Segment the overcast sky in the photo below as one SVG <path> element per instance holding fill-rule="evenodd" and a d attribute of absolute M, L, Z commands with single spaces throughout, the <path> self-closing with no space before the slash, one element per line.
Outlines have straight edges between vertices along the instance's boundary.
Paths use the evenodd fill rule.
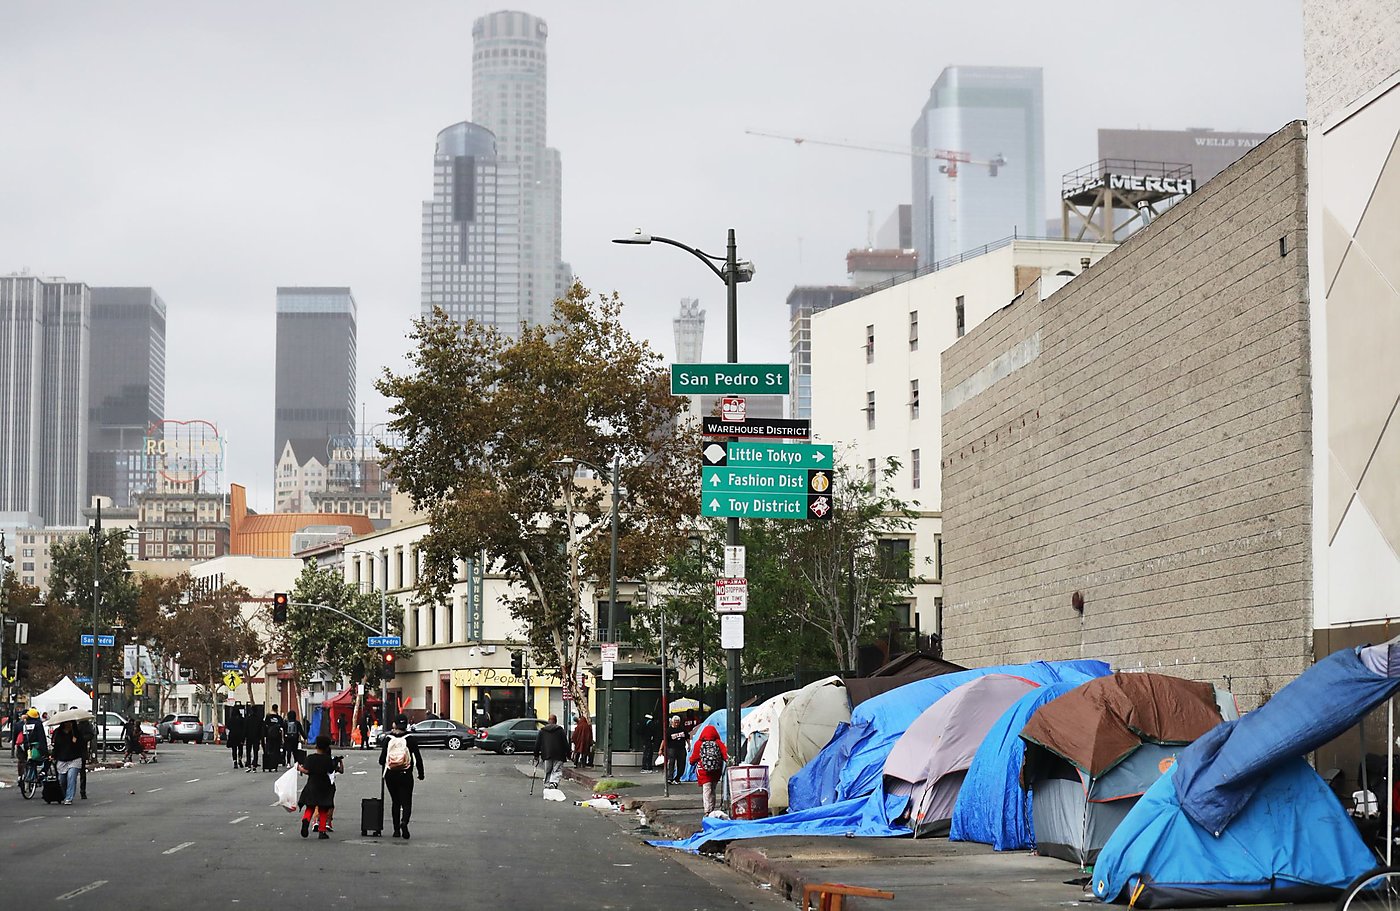
<path fill-rule="evenodd" d="M 168 304 L 167 417 L 214 420 L 229 440 L 225 480 L 246 484 L 258 508 L 271 508 L 275 288 L 279 285 L 349 285 L 359 305 L 359 385 L 370 423 L 386 419 L 386 404 L 371 388 L 384 365 L 400 365 L 409 321 L 419 313 L 420 204 L 430 193 L 434 136 L 443 126 L 470 118 L 471 28 L 474 18 L 503 6 L 473 2 L 33 2 L 8 2 L 0 12 L 0 273 L 22 270 L 100 285 L 153 285 Z M 866 243 L 869 212 L 878 226 L 911 192 L 907 158 L 747 137 L 746 129 L 877 144 L 908 144 L 911 127 L 941 69 L 949 65 L 1030 65 L 1044 67 L 1047 190 L 1055 192 L 1061 174 L 1095 160 L 1099 127 L 1273 131 L 1304 113 L 1300 0 L 1129 2 L 794 0 L 682 3 L 539 1 L 520 7 L 549 21 L 549 143 L 563 155 L 563 255 L 586 286 L 623 294 L 627 324 L 671 358 L 671 321 L 682 296 L 698 296 L 708 312 L 706 357 L 723 358 L 723 285 L 680 250 L 610 246 L 609 239 L 639 227 L 721 253 L 729 226 L 758 273 L 740 292 L 740 358 L 755 361 L 788 359 L 786 295 L 794 284 L 845 283 L 844 253 Z"/>

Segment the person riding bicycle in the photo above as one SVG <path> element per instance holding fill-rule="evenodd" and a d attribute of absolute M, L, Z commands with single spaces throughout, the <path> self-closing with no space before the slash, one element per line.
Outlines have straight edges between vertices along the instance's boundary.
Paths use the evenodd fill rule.
<path fill-rule="evenodd" d="M 43 722 L 37 709 L 31 707 L 22 718 L 18 738 L 18 777 L 23 778 L 27 763 L 31 757 L 40 764 L 48 754 L 48 742 Z"/>

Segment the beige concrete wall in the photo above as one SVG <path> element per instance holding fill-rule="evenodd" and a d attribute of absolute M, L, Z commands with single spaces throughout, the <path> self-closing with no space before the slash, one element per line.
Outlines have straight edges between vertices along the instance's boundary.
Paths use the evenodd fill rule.
<path fill-rule="evenodd" d="M 1227 677 L 1245 708 L 1255 705 L 1305 668 L 1311 657 L 1311 463 L 1304 128 L 1292 123 L 1049 299 L 1028 293 L 954 344 L 943 356 L 943 483 L 946 655 L 972 665 L 1039 658 L 1096 657 L 1122 668 L 1151 668 L 1216 683 Z M 1071 605 L 1075 591 L 1085 598 L 1082 614 Z"/>
<path fill-rule="evenodd" d="M 1304 0 L 1304 52 L 1306 63 L 1306 94 L 1309 123 L 1315 128 L 1328 124 L 1347 107 L 1400 70 L 1400 4 L 1392 0 Z"/>

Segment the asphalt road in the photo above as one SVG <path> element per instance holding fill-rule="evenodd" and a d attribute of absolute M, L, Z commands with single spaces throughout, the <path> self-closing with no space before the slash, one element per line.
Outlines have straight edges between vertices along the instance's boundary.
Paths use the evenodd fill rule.
<path fill-rule="evenodd" d="M 4 907 L 183 909 L 191 907 L 296 908 L 502 908 L 577 911 L 584 909 L 690 909 L 791 908 L 715 862 L 647 848 L 631 830 L 635 820 L 544 799 L 516 769 L 518 757 L 425 750 L 427 780 L 417 783 L 411 841 L 359 837 L 359 799 L 378 793 L 377 752 L 346 751 L 346 774 L 338 781 L 336 830 L 329 841 L 299 838 L 299 816 L 274 805 L 274 774 L 233 771 L 226 750 L 207 745 L 161 745 L 158 763 L 90 773 L 89 799 L 67 807 L 22 799 L 16 787 L 0 789 L 0 892 Z M 589 796 L 568 782 L 564 791 L 571 799 Z M 5 781 L 13 783 L 13 764 L 5 753 Z"/>

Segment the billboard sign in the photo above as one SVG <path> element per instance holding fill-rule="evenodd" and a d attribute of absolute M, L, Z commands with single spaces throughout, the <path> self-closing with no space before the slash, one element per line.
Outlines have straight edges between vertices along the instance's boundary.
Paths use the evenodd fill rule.
<path fill-rule="evenodd" d="M 145 437 L 143 451 L 155 471 L 168 481 L 180 484 L 193 483 L 208 474 L 217 474 L 222 468 L 224 452 L 223 440 L 216 425 L 206 420 L 198 419 L 187 421 L 163 420 L 151 424 Z"/>

